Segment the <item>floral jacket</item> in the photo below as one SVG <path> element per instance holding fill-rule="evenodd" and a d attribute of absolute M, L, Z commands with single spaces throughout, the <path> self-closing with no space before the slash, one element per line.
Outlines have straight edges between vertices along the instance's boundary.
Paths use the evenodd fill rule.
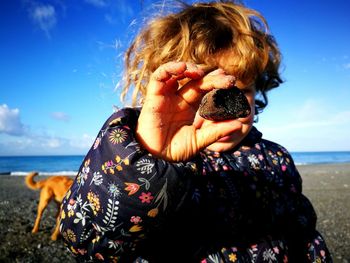
<path fill-rule="evenodd" d="M 316 216 L 313 207 L 307 198 L 302 195 L 302 181 L 290 155 L 284 148 L 272 142 L 262 139 L 262 135 L 254 128 L 236 149 L 223 153 L 204 151 L 191 161 L 183 163 L 172 163 L 153 157 L 140 146 L 134 136 L 139 110 L 131 108 L 125 108 L 115 113 L 106 121 L 82 164 L 71 188 L 67 193 L 62 203 L 60 230 L 67 246 L 79 262 L 103 261 L 108 262 L 201 262 L 332 262 L 329 252 L 321 235 L 315 230 Z"/>

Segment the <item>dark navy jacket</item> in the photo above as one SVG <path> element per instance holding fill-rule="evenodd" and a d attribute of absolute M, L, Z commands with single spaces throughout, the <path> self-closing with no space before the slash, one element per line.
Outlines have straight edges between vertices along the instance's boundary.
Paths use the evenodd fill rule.
<path fill-rule="evenodd" d="M 132 262 L 296 262 L 332 262 L 325 243 L 320 234 L 315 230 L 316 216 L 313 208 L 309 201 L 302 193 L 302 181 L 289 153 L 279 145 L 263 139 L 261 133 L 253 128 L 246 138 L 233 150 L 222 153 L 218 153 L 205 150 L 192 160 L 184 163 L 171 163 L 154 157 L 139 145 L 134 134 L 139 113 L 138 109 L 126 108 L 115 113 L 106 121 L 81 166 L 74 183 L 62 203 L 60 230 L 68 247 L 79 261 Z"/>

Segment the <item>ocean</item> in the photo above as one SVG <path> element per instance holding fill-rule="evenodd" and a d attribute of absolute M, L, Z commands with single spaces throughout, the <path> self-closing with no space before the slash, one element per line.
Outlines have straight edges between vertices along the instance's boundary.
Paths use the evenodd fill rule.
<path fill-rule="evenodd" d="M 6 174 L 17 175 L 21 176 L 33 171 L 39 172 L 40 175 L 53 175 L 57 174 L 68 175 L 76 175 L 77 172 L 84 158 L 84 156 L 73 155 L 75 156 L 0 156 L 0 174 Z"/>
<path fill-rule="evenodd" d="M 0 157 L 0 175 L 12 175 L 23 176 L 32 171 L 37 171 L 41 175 L 52 175 L 59 174 L 75 176 L 84 158 L 84 156 L 73 155 L 75 156 L 4 156 Z M 291 152 L 292 157 L 297 165 L 318 164 L 341 163 L 350 162 L 350 151 L 342 152 Z"/>

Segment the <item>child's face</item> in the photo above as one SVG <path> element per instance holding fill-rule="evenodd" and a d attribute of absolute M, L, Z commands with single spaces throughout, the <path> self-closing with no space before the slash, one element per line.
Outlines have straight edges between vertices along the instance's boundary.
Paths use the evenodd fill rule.
<path fill-rule="evenodd" d="M 242 118 L 236 120 L 242 123 L 241 129 L 231 134 L 220 139 L 207 147 L 208 150 L 219 152 L 227 151 L 232 149 L 239 144 L 252 128 L 254 119 L 255 111 L 255 85 L 247 86 L 243 85 L 241 82 L 237 81 L 236 86 L 242 90 L 247 98 L 249 103 L 251 107 L 251 113 L 248 117 Z M 206 126 L 213 121 L 204 120 L 202 126 Z"/>

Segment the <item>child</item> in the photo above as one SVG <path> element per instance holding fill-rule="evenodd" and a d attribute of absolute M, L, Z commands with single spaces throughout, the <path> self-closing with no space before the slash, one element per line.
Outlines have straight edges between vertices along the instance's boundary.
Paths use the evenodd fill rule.
<path fill-rule="evenodd" d="M 262 134 L 253 127 L 254 116 L 267 105 L 266 92 L 280 84 L 279 72 L 280 53 L 263 17 L 257 12 L 230 1 L 186 5 L 180 12 L 156 18 L 147 25 L 136 38 L 126 53 L 126 81 L 123 96 L 128 92 L 129 87 L 134 86 L 132 98 L 135 106 L 137 100 L 142 99 L 142 108 L 124 108 L 115 113 L 105 122 L 94 144 L 86 156 L 73 185 L 63 200 L 60 229 L 67 245 L 79 261 L 151 262 L 333 262 L 321 234 L 315 230 L 316 216 L 313 207 L 301 191 L 301 179 L 288 152 L 278 144 L 262 139 Z M 217 122 L 204 119 L 196 114 L 203 94 L 215 88 L 228 89 L 235 85 L 243 91 L 251 106 L 251 113 L 248 117 Z"/>

